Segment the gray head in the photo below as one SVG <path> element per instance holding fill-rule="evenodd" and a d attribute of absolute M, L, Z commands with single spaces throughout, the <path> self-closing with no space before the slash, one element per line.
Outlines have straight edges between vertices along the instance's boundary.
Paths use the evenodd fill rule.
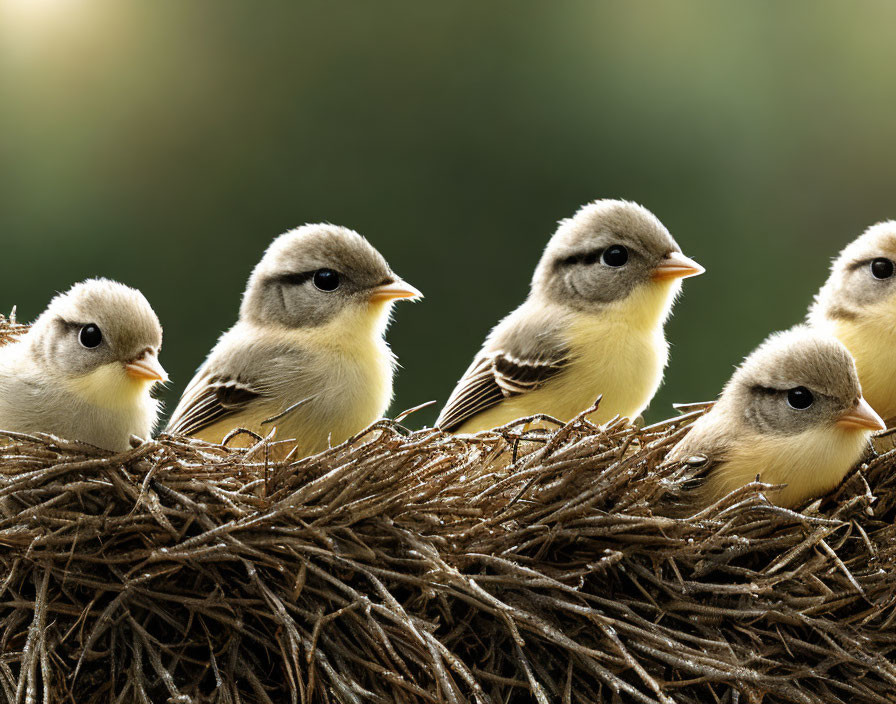
<path fill-rule="evenodd" d="M 140 291 L 107 279 L 91 279 L 76 284 L 66 292 L 56 296 L 34 324 L 27 337 L 34 355 L 42 362 L 44 369 L 68 378 L 85 376 L 108 367 L 123 379 L 130 379 L 141 384 L 168 380 L 158 361 L 158 355 L 162 341 L 162 329 L 156 315 L 147 300 Z"/>
<path fill-rule="evenodd" d="M 421 296 L 418 290 L 406 283 L 393 272 L 384 258 L 364 237 L 350 229 L 328 224 L 308 224 L 290 231 L 275 239 L 251 274 L 240 310 L 240 319 L 257 323 L 277 324 L 290 328 L 310 327 L 326 324 L 345 312 L 356 314 L 366 312 L 378 315 L 387 310 L 390 302 L 400 298 L 417 298 Z"/>
<path fill-rule="evenodd" d="M 635 203 L 618 200 L 597 200 L 582 207 L 572 218 L 563 220 L 545 250 L 532 281 L 532 294 L 545 296 L 548 300 L 565 303 L 582 310 L 592 310 L 629 298 L 635 291 L 652 288 L 672 296 L 678 290 L 680 279 L 702 273 L 704 269 L 682 254 L 678 245 L 664 226 L 649 210 Z"/>
<path fill-rule="evenodd" d="M 773 334 L 745 359 L 725 387 L 719 404 L 734 411 L 747 426 L 758 432 L 783 435 L 795 434 L 820 427 L 883 429 L 883 422 L 864 400 L 853 359 L 843 344 L 833 337 L 804 326 L 798 326 L 788 331 Z"/>
<path fill-rule="evenodd" d="M 896 221 L 890 220 L 873 225 L 843 250 L 833 264 L 829 278 L 816 297 L 810 315 L 814 319 L 843 320 L 854 320 L 862 318 L 877 318 L 892 327 L 896 308 L 893 301 L 896 294 Z"/>

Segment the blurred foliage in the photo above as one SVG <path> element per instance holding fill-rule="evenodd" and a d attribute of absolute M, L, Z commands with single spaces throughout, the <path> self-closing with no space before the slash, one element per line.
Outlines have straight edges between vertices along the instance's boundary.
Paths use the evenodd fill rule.
<path fill-rule="evenodd" d="M 220 332 L 232 324 L 246 276 L 274 235 L 303 222 L 326 220 L 356 228 L 374 242 L 400 274 L 426 292 L 424 303 L 398 305 L 389 338 L 402 363 L 393 412 L 432 399 L 444 400 L 490 327 L 522 299 L 533 267 L 556 221 L 595 197 L 626 197 L 646 204 L 665 222 L 686 252 L 708 267 L 707 275 L 687 282 L 667 332 L 674 347 L 665 385 L 650 410 L 651 419 L 669 414 L 669 402 L 713 398 L 735 364 L 769 332 L 796 323 L 824 278 L 829 259 L 868 224 L 895 215 L 892 162 L 896 141 L 896 44 L 891 40 L 896 6 L 882 1 L 630 2 L 351 2 L 257 3 L 233 0 L 0 0 L 0 234 L 4 255 L 0 310 L 17 304 L 21 320 L 40 313 L 53 292 L 87 276 L 107 275 L 143 289 L 166 327 L 162 359 L 174 379 L 166 397 L 170 407 Z M 433 421 L 433 409 L 415 417 L 416 424 Z"/>

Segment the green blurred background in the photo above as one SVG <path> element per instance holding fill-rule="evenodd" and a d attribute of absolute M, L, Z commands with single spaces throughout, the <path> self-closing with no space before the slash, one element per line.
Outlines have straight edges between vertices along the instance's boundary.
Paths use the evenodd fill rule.
<path fill-rule="evenodd" d="M 55 292 L 87 276 L 106 275 L 143 289 L 166 327 L 162 360 L 174 380 L 165 397 L 170 407 L 219 334 L 232 324 L 247 275 L 272 237 L 303 222 L 326 220 L 353 227 L 368 237 L 400 274 L 426 292 L 422 304 L 398 304 L 389 338 L 402 363 L 393 413 L 433 398 L 443 402 L 490 327 L 524 297 L 532 269 L 557 220 L 596 197 L 626 197 L 647 205 L 665 222 L 684 250 L 708 267 L 705 276 L 688 281 L 667 330 L 673 347 L 664 387 L 648 412 L 651 420 L 669 415 L 671 402 L 712 398 L 737 362 L 769 332 L 798 322 L 836 252 L 870 223 L 896 215 L 893 186 L 896 141 L 896 5 L 886 2 L 480 2 L 259 2 L 223 0 L 0 0 L 0 234 L 3 256 L 0 310 L 18 306 L 20 320 L 30 320 Z M 413 426 L 433 422 L 434 408 L 408 420 Z"/>

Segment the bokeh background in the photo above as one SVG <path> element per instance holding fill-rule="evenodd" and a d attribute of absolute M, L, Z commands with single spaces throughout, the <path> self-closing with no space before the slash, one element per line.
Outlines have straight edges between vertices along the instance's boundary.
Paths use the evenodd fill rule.
<path fill-rule="evenodd" d="M 674 348 L 665 384 L 649 411 L 651 420 L 669 415 L 671 402 L 713 398 L 736 363 L 770 331 L 798 322 L 836 252 L 868 224 L 896 215 L 893 180 L 896 145 L 896 5 L 883 1 L 839 1 L 519 2 L 251 2 L 247 0 L 0 0 L 0 311 L 16 305 L 22 321 L 38 315 L 54 292 L 88 276 L 107 275 L 143 289 L 165 325 L 164 363 L 174 379 L 165 396 L 170 408 L 219 333 L 232 324 L 247 275 L 272 237 L 303 222 L 326 220 L 353 227 L 366 235 L 404 277 L 425 291 L 424 303 L 398 305 L 389 338 L 403 365 L 392 412 L 447 395 L 491 326 L 522 299 L 533 267 L 557 220 L 596 197 L 623 197 L 647 204 L 709 272 L 688 282 L 667 330 Z M 415 426 L 434 421 L 434 408 L 408 420 Z"/>

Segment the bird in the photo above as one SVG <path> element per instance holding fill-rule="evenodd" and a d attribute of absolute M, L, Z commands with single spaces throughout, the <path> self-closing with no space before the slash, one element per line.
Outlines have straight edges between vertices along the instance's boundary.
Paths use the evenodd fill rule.
<path fill-rule="evenodd" d="M 896 345 L 896 221 L 890 220 L 873 225 L 843 249 L 832 265 L 828 279 L 813 299 L 807 318 L 809 323 L 836 336 L 849 350 L 855 359 L 860 381 L 868 402 L 885 419 L 896 418 L 896 356 L 892 353 Z"/>
<path fill-rule="evenodd" d="M 633 419 L 643 411 L 660 385 L 669 354 L 663 328 L 684 278 L 701 274 L 704 268 L 683 254 L 675 240 L 655 215 L 635 202 L 602 198 L 582 206 L 573 217 L 560 221 L 535 270 L 526 300 L 492 329 L 482 347 L 454 389 L 434 425 L 448 432 L 472 433 L 497 427 L 526 416 L 544 413 L 565 422 L 591 407 L 600 395 L 598 410 L 588 417 L 598 423 L 619 415 Z"/>
<path fill-rule="evenodd" d="M 20 338 L 0 348 L 0 430 L 24 433 L 44 433 L 118 452 L 131 448 L 131 437 L 150 438 L 158 417 L 161 404 L 151 396 L 152 385 L 169 379 L 158 358 L 162 342 L 162 329 L 158 318 L 147 300 L 140 291 L 112 280 L 100 278 L 82 281 L 52 299 L 46 309 Z"/>
<path fill-rule="evenodd" d="M 244 428 L 264 437 L 276 428 L 276 440 L 290 441 L 281 446 L 294 457 L 312 455 L 345 440 L 383 416 L 392 398 L 396 359 L 384 338 L 393 301 L 422 298 L 421 292 L 397 276 L 380 253 L 362 235 L 346 227 L 323 223 L 302 225 L 279 236 L 270 245 L 248 279 L 236 324 L 222 335 L 185 390 L 168 423 L 166 431 L 220 444 L 233 430 Z M 234 438 L 235 444 L 249 441 L 245 438 Z"/>
<path fill-rule="evenodd" d="M 864 398 L 854 362 L 845 346 L 829 334 L 802 324 L 789 330 L 772 334 L 739 365 L 711 410 L 699 418 L 666 458 L 667 462 L 688 462 L 705 477 L 695 496 L 699 503 L 710 504 L 756 479 L 772 485 L 785 485 L 767 496 L 772 503 L 792 509 L 835 488 L 868 448 L 871 431 L 884 429 L 883 421 Z"/>

